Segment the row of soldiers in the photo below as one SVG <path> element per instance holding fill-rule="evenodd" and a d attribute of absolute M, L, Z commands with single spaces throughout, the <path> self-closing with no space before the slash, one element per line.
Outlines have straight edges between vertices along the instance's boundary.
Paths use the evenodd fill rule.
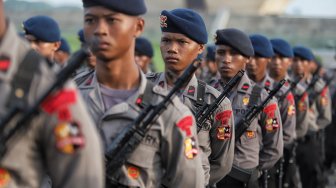
<path fill-rule="evenodd" d="M 68 71 L 64 71 L 77 61 L 82 51 L 77 52 L 61 70 L 56 64 L 55 52 L 60 50 L 60 33 L 57 23 L 48 16 L 36 16 L 23 22 L 25 36 L 32 48 L 45 58 L 39 56 L 22 40 L 17 36 L 13 26 L 0 10 L 0 76 L 1 80 L 0 115 L 1 130 L 0 187 L 67 187 L 253 187 L 299 187 L 300 180 L 303 187 L 318 187 L 320 183 L 318 176 L 321 165 L 323 130 L 331 121 L 331 104 L 328 85 L 317 76 L 320 69 L 311 51 L 307 48 L 300 46 L 292 48 L 284 39 L 268 39 L 261 34 L 249 36 L 237 29 L 219 29 L 216 33 L 214 49 L 208 48 L 207 55 L 215 62 L 207 62 L 209 73 L 193 74 L 192 67 L 199 64 L 199 54 L 203 53 L 209 40 L 203 18 L 195 11 L 188 9 L 163 10 L 160 16 L 161 39 L 160 48 L 165 67 L 162 73 L 148 72 L 148 61 L 154 54 L 147 40 L 139 37 L 144 30 L 145 22 L 141 16 L 147 11 L 144 0 L 103 1 L 97 0 L 83 0 L 84 14 L 83 30 L 79 33 L 86 56 L 84 70 L 75 76 L 76 87 L 73 81 L 68 81 L 60 88 L 41 101 L 39 97 Z M 30 110 L 38 101 L 39 110 L 29 114 Z M 13 135 L 8 134 L 14 127 L 16 131 Z M 51 183 L 43 183 L 50 178 Z M 287 73 L 291 67 L 291 76 Z M 0 9 L 4 8 L 1 0 Z M 211 112 L 207 117 L 205 112 Z"/>

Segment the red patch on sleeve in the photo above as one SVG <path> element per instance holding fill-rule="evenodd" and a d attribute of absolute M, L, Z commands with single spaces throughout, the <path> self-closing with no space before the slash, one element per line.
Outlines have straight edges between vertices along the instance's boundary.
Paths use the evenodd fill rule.
<path fill-rule="evenodd" d="M 328 87 L 324 87 L 321 92 L 321 96 L 324 97 L 326 97 L 328 91 Z"/>
<path fill-rule="evenodd" d="M 192 133 L 190 127 L 191 127 L 193 123 L 193 119 L 192 116 L 187 116 L 185 117 L 178 122 L 177 125 L 182 131 L 185 131 L 188 137 L 192 135 Z"/>
<path fill-rule="evenodd" d="M 230 110 L 226 110 L 222 112 L 216 114 L 215 119 L 215 120 L 220 121 L 221 121 L 221 123 L 222 125 L 227 124 L 228 124 L 228 120 L 229 120 L 232 114 L 232 111 Z"/>
<path fill-rule="evenodd" d="M 0 59 L 0 71 L 4 71 L 3 72 L 7 71 L 11 63 L 10 61 L 6 59 L 2 59 L 1 61 Z"/>
<path fill-rule="evenodd" d="M 75 90 L 62 90 L 48 97 L 42 104 L 42 106 L 43 110 L 50 114 L 55 112 L 64 107 L 66 107 L 76 102 L 76 94 Z"/>
<path fill-rule="evenodd" d="M 295 104 L 294 95 L 290 92 L 286 97 L 286 98 L 289 102 L 290 104 L 294 105 Z"/>
<path fill-rule="evenodd" d="M 301 99 L 302 102 L 305 101 L 308 96 L 307 92 L 304 92 L 304 93 Z"/>
<path fill-rule="evenodd" d="M 271 104 L 265 107 L 263 111 L 263 112 L 267 114 L 268 117 L 274 117 L 275 111 L 277 109 L 277 105 L 274 103 L 275 104 Z"/>

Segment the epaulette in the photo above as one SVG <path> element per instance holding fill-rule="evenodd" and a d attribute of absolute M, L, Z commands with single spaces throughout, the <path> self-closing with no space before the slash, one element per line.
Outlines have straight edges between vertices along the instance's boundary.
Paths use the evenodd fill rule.
<path fill-rule="evenodd" d="M 160 73 L 156 73 L 152 72 L 151 73 L 147 73 L 146 76 L 147 79 L 153 82 L 155 82 L 159 77 Z"/>

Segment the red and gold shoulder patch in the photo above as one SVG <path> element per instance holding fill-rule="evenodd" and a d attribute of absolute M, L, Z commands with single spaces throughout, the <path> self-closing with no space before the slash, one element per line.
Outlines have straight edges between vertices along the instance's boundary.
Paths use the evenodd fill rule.
<path fill-rule="evenodd" d="M 8 185 L 11 178 L 11 176 L 9 172 L 5 169 L 4 168 L 0 168 L 0 188 L 4 188 Z"/>
<path fill-rule="evenodd" d="M 187 116 L 182 119 L 177 123 L 177 127 L 178 127 L 183 131 L 185 131 L 187 136 L 190 137 L 192 134 L 190 127 L 193 125 L 193 117 L 189 115 L 190 116 Z"/>
<path fill-rule="evenodd" d="M 277 108 L 277 104 L 276 103 L 272 103 L 274 104 L 271 104 L 265 107 L 263 111 L 263 112 L 267 114 L 268 117 L 273 117 L 275 116 L 275 112 Z"/>
<path fill-rule="evenodd" d="M 188 159 L 192 159 L 197 156 L 198 152 L 196 145 L 196 143 L 194 137 L 189 137 L 184 140 L 184 142 L 185 150 L 184 150 L 186 158 Z"/>
<path fill-rule="evenodd" d="M 298 106 L 298 110 L 302 112 L 302 111 L 306 111 L 308 107 L 305 102 L 305 101 L 308 96 L 309 95 L 305 92 L 302 97 L 300 101 L 298 101 L 298 105 L 296 106 Z"/>
<path fill-rule="evenodd" d="M 140 172 L 139 168 L 138 168 L 134 166 L 128 166 L 127 169 L 128 176 L 133 179 L 138 179 L 139 175 L 140 177 Z"/>
<path fill-rule="evenodd" d="M 218 140 L 222 140 L 229 139 L 231 136 L 231 126 L 229 125 L 229 121 L 232 115 L 232 111 L 230 110 L 226 110 L 222 112 L 216 114 L 215 119 L 216 121 L 220 121 L 221 123 L 217 128 L 217 138 Z"/>
<path fill-rule="evenodd" d="M 287 113 L 289 116 L 294 115 L 296 111 L 295 108 L 295 104 L 294 95 L 290 92 L 286 97 L 287 101 L 288 99 L 289 104 L 288 108 Z"/>
<path fill-rule="evenodd" d="M 59 124 L 55 127 L 54 131 L 56 142 L 56 148 L 60 151 L 67 154 L 71 154 L 75 152 L 77 150 L 84 147 L 85 143 L 85 141 L 80 125 L 74 122 L 73 123 L 65 122 L 64 122 Z"/>
<path fill-rule="evenodd" d="M 328 90 L 328 87 L 324 87 L 322 91 L 321 92 L 320 104 L 323 106 L 326 106 L 327 105 L 329 101 L 328 100 L 327 94 Z"/>

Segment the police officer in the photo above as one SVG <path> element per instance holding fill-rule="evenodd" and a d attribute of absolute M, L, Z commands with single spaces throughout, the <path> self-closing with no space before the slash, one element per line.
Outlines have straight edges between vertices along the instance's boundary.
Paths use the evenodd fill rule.
<path fill-rule="evenodd" d="M 198 55 L 202 53 L 208 37 L 205 25 L 201 16 L 196 12 L 190 9 L 182 9 L 166 10 L 162 11 L 160 18 L 160 24 L 162 33 L 160 47 L 162 57 L 165 63 L 165 72 L 147 76 L 158 85 L 164 88 L 164 90 L 169 90 L 172 86 L 174 80 L 184 72 L 184 71 Z M 210 121 L 206 123 L 198 133 L 199 144 L 202 151 L 202 161 L 205 177 L 205 185 L 213 186 L 230 171 L 232 165 L 233 155 L 234 141 L 232 129 L 233 119 L 231 105 L 230 101 L 226 98 L 215 112 Z M 180 94 L 180 98 L 184 104 L 188 106 L 195 114 L 205 103 L 210 104 L 221 94 L 213 88 L 200 80 L 198 80 L 194 74 L 191 79 L 184 89 Z M 223 131 L 227 128 L 227 132 Z"/>
<path fill-rule="evenodd" d="M 218 80 L 220 77 L 218 70 L 217 65 L 215 61 L 215 45 L 212 44 L 207 46 L 206 54 L 205 59 L 205 66 L 203 70 L 202 71 L 201 76 L 199 79 L 204 81 L 209 84 L 211 84 L 210 81 L 214 80 Z"/>
<path fill-rule="evenodd" d="M 59 48 L 55 53 L 55 61 L 62 67 L 66 66 L 66 64 L 71 54 L 71 49 L 66 39 L 65 38 L 61 38 L 61 44 Z"/>
<path fill-rule="evenodd" d="M 235 152 L 233 166 L 231 171 L 221 182 L 217 184 L 217 187 L 258 187 L 258 182 L 259 170 L 270 169 L 281 158 L 283 150 L 282 126 L 280 114 L 276 101 L 272 100 L 263 110 L 260 116 L 257 117 L 235 144 Z M 237 29 L 230 28 L 216 31 L 216 61 L 221 75 L 221 79 L 214 83 L 214 87 L 221 91 L 224 84 L 234 76 L 241 69 L 245 70 L 246 66 L 250 61 L 250 57 L 254 55 L 253 47 L 249 38 L 245 33 Z M 230 93 L 229 98 L 231 100 L 235 119 L 235 127 L 243 117 L 250 106 L 258 104 L 267 97 L 267 93 L 264 89 L 257 86 L 245 75 L 244 75 L 234 90 Z"/>
<path fill-rule="evenodd" d="M 302 187 L 313 187 L 324 186 L 323 178 L 321 174 L 321 150 L 320 152 L 321 143 L 319 139 L 317 134 L 320 129 L 324 129 L 331 121 L 331 113 L 330 98 L 328 88 L 324 88 L 324 84 L 320 79 L 313 87 L 311 92 L 308 95 L 310 103 L 309 107 L 309 123 L 308 132 L 304 139 L 300 141 L 298 148 L 297 155 L 297 159 L 300 169 L 300 174 L 302 182 Z M 294 60 L 293 67 L 294 74 L 304 74 L 304 78 L 302 82 L 303 85 L 306 89 L 312 80 L 312 70 L 310 66 L 310 61 L 314 61 L 314 57 L 310 49 L 301 46 L 293 47 L 294 56 L 295 56 Z M 312 97 L 311 93 L 320 93 L 316 96 Z"/>
<path fill-rule="evenodd" d="M 135 62 L 134 56 L 135 40 L 142 32 L 144 28 L 144 21 L 141 15 L 146 12 L 145 0 L 126 0 L 122 1 L 116 0 L 105 1 L 91 0 L 84 0 L 84 33 L 85 39 L 97 59 L 96 69 L 79 87 L 89 107 L 90 112 L 97 126 L 101 131 L 105 146 L 109 145 L 114 138 L 142 112 L 143 105 L 150 104 L 154 105 L 162 101 L 166 93 L 160 87 L 156 87 L 148 81 Z M 204 187 L 204 181 L 200 155 L 197 155 L 198 145 L 195 121 L 190 111 L 176 97 L 168 107 L 152 125 L 145 137 L 122 166 L 108 182 L 109 187 L 158 187 L 162 184 L 167 187 Z"/>
<path fill-rule="evenodd" d="M 268 91 L 272 90 L 284 77 L 275 81 L 268 75 L 267 70 L 267 66 L 269 66 L 273 56 L 274 56 L 274 53 L 271 42 L 263 35 L 256 34 L 250 36 L 254 51 L 254 56 L 249 64 L 247 64 L 247 69 L 249 77 L 252 80 L 258 85 L 264 88 Z M 288 83 L 277 92 L 276 97 L 278 101 L 281 117 L 283 128 L 283 134 L 284 144 L 285 148 L 289 148 L 292 145 L 295 138 L 295 105 L 293 93 L 289 92 L 285 97 L 284 95 L 289 88 Z M 278 183 L 280 177 L 282 180 L 282 158 L 277 163 L 268 173 L 270 178 L 268 181 L 264 179 L 265 177 L 261 178 L 261 184 L 268 183 L 270 187 L 277 187 Z M 286 67 L 283 67 L 285 74 L 287 70 Z"/>
<path fill-rule="evenodd" d="M 150 69 L 151 63 L 152 65 L 152 60 L 154 53 L 152 45 L 149 40 L 143 37 L 140 37 L 136 39 L 135 50 L 135 60 L 145 74 L 151 72 L 153 71 Z"/>
<path fill-rule="evenodd" d="M 46 58 L 51 62 L 54 62 L 54 56 L 56 51 L 57 51 L 61 44 L 61 32 L 58 24 L 53 18 L 46 16 L 35 16 L 30 18 L 23 22 L 23 27 L 25 34 L 26 39 L 30 42 L 32 48 L 38 52 L 41 55 Z"/>
<path fill-rule="evenodd" d="M 103 157 L 98 134 L 79 94 L 76 90 L 73 83 L 67 82 L 62 90 L 58 91 L 51 96 L 43 104 L 39 113 L 34 115 L 25 125 L 26 129 L 17 131 L 15 135 L 10 138 L 6 146 L 7 150 L 0 159 L 0 187 L 8 187 L 12 188 L 21 187 L 39 187 L 46 172 L 48 173 L 53 183 L 53 187 L 64 187 L 68 188 L 79 187 L 103 187 Z M 39 56 L 18 36 L 14 26 L 9 20 L 5 20 L 3 5 L 3 1 L 0 0 L 0 88 L 1 92 L 0 99 L 0 123 L 13 106 L 20 102 L 19 100 L 24 100 L 27 104 L 24 108 L 30 108 L 41 96 L 55 79 L 56 76 L 44 61 L 44 59 Z M 9 123 L 5 128 L 1 127 L 0 137 L 3 137 L 8 128 L 15 125 L 17 120 L 23 115 L 18 114 Z M 24 84 L 30 85 L 30 87 L 25 86 Z M 23 97 L 22 99 L 14 97 Z"/>
<path fill-rule="evenodd" d="M 280 97 L 280 100 L 287 101 L 289 104 L 288 108 L 282 112 L 282 117 L 287 118 L 289 117 L 289 119 L 295 115 L 296 119 L 292 118 L 293 123 L 293 127 L 286 129 L 285 120 L 283 121 L 284 127 L 284 159 L 283 168 L 278 170 L 279 173 L 283 174 L 282 177 L 283 177 L 281 182 L 283 187 L 299 187 L 299 182 L 298 173 L 295 160 L 296 148 L 296 144 L 295 140 L 303 137 L 306 133 L 308 129 L 308 112 L 301 107 L 299 109 L 295 107 L 298 107 L 297 103 L 303 103 L 295 100 L 295 95 L 301 95 L 304 91 L 303 87 L 299 84 L 293 89 L 290 88 L 290 84 L 295 84 L 291 82 L 296 82 L 299 80 L 291 80 L 287 72 L 291 65 L 294 55 L 291 46 L 285 40 L 278 38 L 270 39 L 275 55 L 269 65 L 269 74 L 275 81 L 279 81 L 286 78 L 287 83 L 284 88 L 286 93 L 288 89 L 292 89 L 290 91 L 287 96 Z M 308 99 L 305 99 L 305 106 L 308 106 Z M 279 181 L 275 185 L 279 185 Z M 278 103 L 281 104 L 281 101 Z"/>

